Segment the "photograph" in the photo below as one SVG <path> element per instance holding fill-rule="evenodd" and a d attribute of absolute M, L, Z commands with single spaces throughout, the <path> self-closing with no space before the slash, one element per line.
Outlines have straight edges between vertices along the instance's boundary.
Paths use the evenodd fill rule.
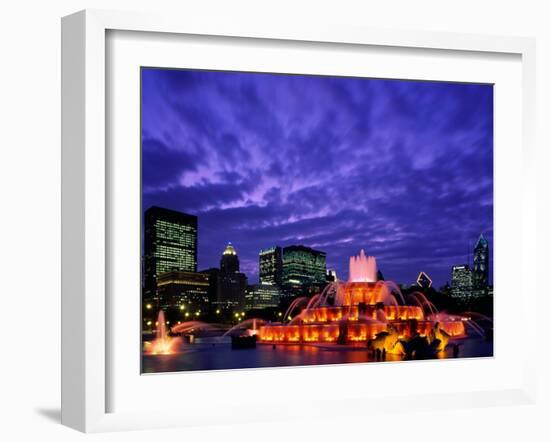
<path fill-rule="evenodd" d="M 141 275 L 141 343 L 141 374 L 357 363 L 391 363 L 422 360 L 493 357 L 494 84 L 261 72 L 221 71 L 142 66 L 140 74 L 141 150 L 141 215 Z"/>

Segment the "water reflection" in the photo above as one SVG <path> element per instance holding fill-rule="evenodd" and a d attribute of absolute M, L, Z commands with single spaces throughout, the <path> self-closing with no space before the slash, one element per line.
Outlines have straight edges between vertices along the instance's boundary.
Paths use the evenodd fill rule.
<path fill-rule="evenodd" d="M 348 347 L 289 344 L 277 345 L 259 345 L 254 349 L 232 350 L 229 343 L 203 342 L 197 344 L 185 345 L 180 353 L 168 355 L 143 355 L 142 373 L 153 373 L 183 371 L 270 367 L 321 365 L 331 364 L 360 363 L 379 361 L 364 347 Z M 437 354 L 436 359 L 492 356 L 493 352 L 492 342 L 479 338 L 471 338 L 462 340 L 458 343 L 452 341 L 445 351 Z M 384 357 L 386 361 L 398 361 L 403 359 L 401 355 L 388 354 Z M 459 345 L 459 354 L 456 353 L 455 345 Z"/>

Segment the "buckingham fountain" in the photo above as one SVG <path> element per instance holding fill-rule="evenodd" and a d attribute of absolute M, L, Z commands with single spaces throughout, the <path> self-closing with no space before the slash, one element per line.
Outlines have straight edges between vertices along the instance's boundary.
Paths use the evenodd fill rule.
<path fill-rule="evenodd" d="M 492 341 L 488 341 L 484 330 L 478 320 L 489 321 L 491 319 L 469 312 L 454 316 L 440 311 L 419 291 L 404 295 L 393 281 L 379 280 L 376 259 L 366 255 L 362 249 L 359 255 L 349 258 L 349 280 L 332 282 L 321 292 L 311 297 L 299 297 L 292 302 L 280 322 L 271 322 L 258 318 L 249 318 L 232 327 L 196 321 L 180 322 L 169 329 L 160 310 L 154 340 L 144 342 L 144 354 L 150 371 L 170 371 L 186 369 L 203 369 L 203 356 L 217 368 L 230 368 L 287 365 L 296 365 L 296 352 L 300 352 L 304 364 L 325 363 L 329 353 L 331 362 L 377 360 L 378 356 L 392 355 L 392 360 L 450 357 L 449 349 L 456 358 L 460 347 L 464 346 L 462 353 L 471 357 L 492 355 Z M 246 355 L 226 349 L 229 340 L 232 348 L 248 348 L 250 343 L 256 350 Z M 363 348 L 369 352 L 349 352 Z M 282 350 L 273 353 L 270 348 Z M 164 363 L 173 364 L 165 367 Z"/>
<path fill-rule="evenodd" d="M 417 292 L 407 296 L 407 302 L 398 286 L 393 282 L 376 279 L 378 273 L 375 257 L 366 256 L 362 249 L 360 255 L 350 257 L 348 281 L 338 281 L 330 283 L 321 293 L 311 298 L 298 298 L 291 305 L 285 315 L 287 322 L 266 324 L 258 328 L 257 335 L 259 343 L 315 343 L 348 345 L 363 342 L 374 350 L 397 354 L 405 354 L 417 351 L 419 339 L 435 352 L 444 350 L 450 338 L 466 337 L 466 317 L 439 313 L 421 292 Z M 297 316 L 290 315 L 302 307 Z"/>

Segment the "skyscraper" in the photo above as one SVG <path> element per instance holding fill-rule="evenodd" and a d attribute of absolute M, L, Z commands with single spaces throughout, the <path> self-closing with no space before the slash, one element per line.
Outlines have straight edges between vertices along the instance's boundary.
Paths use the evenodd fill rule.
<path fill-rule="evenodd" d="M 283 264 L 281 247 L 276 246 L 270 248 L 261 250 L 259 254 L 259 276 L 261 284 L 268 284 L 281 286 L 282 282 L 282 268 Z"/>
<path fill-rule="evenodd" d="M 157 277 L 161 274 L 174 271 L 196 272 L 197 268 L 197 217 L 172 210 L 153 206 L 146 211 L 144 217 L 144 281 L 145 297 L 154 297 L 157 287 Z"/>
<path fill-rule="evenodd" d="M 451 292 L 452 296 L 464 300 L 470 298 L 472 294 L 472 271 L 468 265 L 456 265 L 452 267 L 452 271 Z"/>
<path fill-rule="evenodd" d="M 221 258 L 220 263 L 220 269 L 222 273 L 234 273 L 239 272 L 240 268 L 240 264 L 238 256 L 236 251 L 230 241 L 224 251 Z"/>
<path fill-rule="evenodd" d="M 489 247 L 487 241 L 482 234 L 481 234 L 474 247 L 473 268 L 473 288 L 476 295 L 480 295 L 485 293 L 489 284 Z"/>
<path fill-rule="evenodd" d="M 292 286 L 322 285 L 326 284 L 326 253 L 301 245 L 294 245 L 283 248 L 282 281 L 284 285 Z"/>
<path fill-rule="evenodd" d="M 218 298 L 216 304 L 223 307 L 237 308 L 241 309 L 244 308 L 245 299 L 244 297 L 247 284 L 247 279 L 246 275 L 240 272 L 240 266 L 237 252 L 230 242 L 226 247 L 223 253 L 220 261 L 219 284 Z"/>

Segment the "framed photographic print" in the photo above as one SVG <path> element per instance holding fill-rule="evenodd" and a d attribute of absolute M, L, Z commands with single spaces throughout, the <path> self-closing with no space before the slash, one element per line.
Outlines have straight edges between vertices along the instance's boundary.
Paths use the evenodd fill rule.
<path fill-rule="evenodd" d="M 533 281 L 521 276 L 534 245 L 534 185 L 529 170 L 533 145 L 534 50 L 530 39 L 333 28 L 280 29 L 242 23 L 220 24 L 102 11 L 85 11 L 63 19 L 63 423 L 85 431 L 243 421 L 314 415 L 337 408 L 343 414 L 400 408 L 392 398 L 406 396 L 427 407 L 437 398 L 437 406 L 461 407 L 471 403 L 528 402 L 533 397 L 533 362 L 517 358 L 517 349 L 533 346 L 534 323 L 528 312 L 535 303 Z M 242 416 L 233 416 L 229 408 L 242 405 L 258 390 L 268 399 Z M 218 392 L 214 410 L 205 389 Z M 519 285 L 505 283 L 512 273 L 524 282 Z M 301 391 L 290 404 L 283 391 Z"/>

